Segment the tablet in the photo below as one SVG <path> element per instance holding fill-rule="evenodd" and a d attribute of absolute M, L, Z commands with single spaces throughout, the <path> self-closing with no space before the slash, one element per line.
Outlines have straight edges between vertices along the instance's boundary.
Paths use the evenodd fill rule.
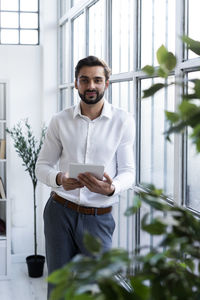
<path fill-rule="evenodd" d="M 89 172 L 90 173 L 97 178 L 101 180 L 103 179 L 104 170 L 104 166 L 100 165 L 86 164 L 74 163 L 70 163 L 69 166 L 69 177 L 77 179 L 77 176 L 81 173 Z"/>

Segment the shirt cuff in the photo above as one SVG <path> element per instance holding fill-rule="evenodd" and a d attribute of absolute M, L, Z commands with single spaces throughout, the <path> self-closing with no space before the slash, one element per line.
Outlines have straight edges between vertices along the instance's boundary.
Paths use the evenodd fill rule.
<path fill-rule="evenodd" d="M 112 182 L 112 185 L 114 188 L 113 192 L 112 192 L 106 196 L 110 197 L 113 196 L 115 192 L 115 187 L 113 183 Z"/>
<path fill-rule="evenodd" d="M 61 171 L 54 170 L 52 171 L 48 174 L 49 179 L 48 177 L 49 180 L 48 180 L 50 184 L 50 186 L 54 188 L 59 187 L 61 186 L 59 185 L 58 185 L 56 181 L 56 178 L 57 174 Z"/>
<path fill-rule="evenodd" d="M 115 189 L 113 195 L 112 196 L 119 194 L 121 190 L 119 181 L 115 180 L 113 180 L 112 185 L 114 185 Z"/>

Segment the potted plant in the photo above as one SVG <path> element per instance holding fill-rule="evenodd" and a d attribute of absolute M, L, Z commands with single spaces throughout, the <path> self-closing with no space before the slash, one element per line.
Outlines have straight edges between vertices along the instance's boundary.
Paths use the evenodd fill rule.
<path fill-rule="evenodd" d="M 27 118 L 23 121 L 21 121 L 11 129 L 6 129 L 7 133 L 12 137 L 16 151 L 23 162 L 22 165 L 27 169 L 25 169 L 30 175 L 33 187 L 34 221 L 34 255 L 28 256 L 26 260 L 28 267 L 29 277 L 39 277 L 43 275 L 43 269 L 45 258 L 44 256 L 38 255 L 37 250 L 37 222 L 36 207 L 37 209 L 36 202 L 36 195 L 37 179 L 35 173 L 36 162 L 42 145 L 44 140 L 46 129 L 45 125 L 42 128 L 41 135 L 39 141 L 36 138 L 33 133 L 30 125 Z"/>

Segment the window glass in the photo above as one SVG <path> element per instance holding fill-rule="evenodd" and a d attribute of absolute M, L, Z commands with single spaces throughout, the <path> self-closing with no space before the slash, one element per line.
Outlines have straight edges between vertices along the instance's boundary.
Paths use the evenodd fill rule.
<path fill-rule="evenodd" d="M 24 0 L 0 0 L 0 44 L 21 44 L 34 45 L 38 44 L 39 40 L 39 24 L 38 17 L 39 19 L 38 10 L 38 0 L 28 0 L 30 1 Z"/>
<path fill-rule="evenodd" d="M 38 34 L 37 30 L 20 30 L 20 43 L 23 44 L 31 44 L 35 45 L 38 44 Z"/>
<path fill-rule="evenodd" d="M 190 139 L 188 139 L 187 149 L 188 149 L 187 161 L 188 167 L 187 182 L 186 193 L 186 197 L 187 203 L 186 201 L 187 206 L 197 211 L 200 211 L 200 203 L 199 182 L 199 175 L 200 157 L 199 153 L 197 153 L 195 145 L 193 144 L 192 143 Z M 188 129 L 188 134 L 190 134 L 192 130 Z"/>
<path fill-rule="evenodd" d="M 18 13 L 12 12 L 1 12 L 1 27 L 6 28 L 18 28 L 19 24 L 18 26 Z"/>
<path fill-rule="evenodd" d="M 77 104 L 80 100 L 79 98 L 78 91 L 76 88 L 73 88 L 73 104 Z"/>
<path fill-rule="evenodd" d="M 1 10 L 6 10 L 17 11 L 19 7 L 18 8 L 19 1 L 17 0 L 1 0 Z"/>
<path fill-rule="evenodd" d="M 84 28 L 84 16 L 82 13 L 80 16 L 75 19 L 74 18 L 73 25 L 73 71 L 72 69 L 73 79 L 74 77 L 74 70 L 76 65 L 79 60 L 85 56 L 85 47 Z"/>
<path fill-rule="evenodd" d="M 62 17 L 71 7 L 71 0 L 60 0 L 60 17 Z"/>
<path fill-rule="evenodd" d="M 38 26 L 38 14 L 36 13 L 20 13 L 20 27 L 23 28 L 37 28 Z"/>
<path fill-rule="evenodd" d="M 79 2 L 81 1 L 79 0 L 73 0 L 73 6 L 74 6 Z"/>
<path fill-rule="evenodd" d="M 64 109 L 70 106 L 71 106 L 71 99 L 69 97 L 68 93 L 68 89 L 61 89 L 61 101 L 62 99 L 61 103 L 62 103 L 61 109 Z"/>
<path fill-rule="evenodd" d="M 20 0 L 20 10 L 23 11 L 38 11 L 38 0 Z"/>
<path fill-rule="evenodd" d="M 112 72 L 115 73 L 123 72 L 127 72 L 133 69 L 133 5 L 134 1 L 130 0 L 120 0 L 118 1 L 113 1 L 112 4 Z"/>
<path fill-rule="evenodd" d="M 170 51 L 174 52 L 175 48 L 175 0 L 141 0 L 141 65 L 142 67 L 147 64 L 154 65 L 158 64 L 156 56 L 156 52 L 163 43 Z"/>
<path fill-rule="evenodd" d="M 60 50 L 61 50 L 61 55 L 62 63 L 60 71 L 61 71 L 61 75 L 60 80 L 61 78 L 61 83 L 65 83 L 68 82 L 69 78 L 69 69 L 68 60 L 69 56 L 68 43 L 68 37 L 69 27 L 68 22 L 62 26 L 60 30 L 61 30 L 61 38 L 62 42 Z"/>
<path fill-rule="evenodd" d="M 172 197 L 173 193 L 173 172 L 174 168 L 173 159 L 173 137 L 172 139 L 172 143 L 167 142 L 163 134 L 166 130 L 167 126 L 165 118 L 164 110 L 174 111 L 174 90 L 173 86 L 167 88 L 162 90 L 154 95 L 154 97 L 142 99 L 141 102 L 141 124 L 140 128 L 141 132 L 141 138 L 140 145 L 141 151 L 140 156 L 140 183 L 151 183 L 155 184 L 158 188 L 162 188 L 168 195 Z M 145 79 L 141 81 L 141 89 L 142 91 L 150 86 L 152 82 L 156 83 L 157 79 Z"/>
<path fill-rule="evenodd" d="M 195 210 L 200 211 L 200 202 L 199 183 L 199 172 L 200 160 L 200 156 L 199 152 L 197 155 L 196 146 L 192 143 L 190 138 L 188 138 L 187 147 L 187 171 L 188 169 L 187 176 L 186 199 L 186 203 L 187 205 Z M 200 78 L 200 72 L 193 72 L 188 74 L 188 78 L 189 80 L 193 79 Z M 190 81 L 189 83 L 189 93 L 192 93 L 191 89 L 193 85 Z M 199 105 L 199 100 L 194 100 L 193 102 L 198 105 Z M 190 134 L 192 129 L 188 129 L 188 137 Z"/>
<path fill-rule="evenodd" d="M 149 233 L 146 232 L 141 229 L 140 230 L 140 245 L 141 249 L 140 252 L 143 256 L 144 255 L 149 252 L 149 249 L 152 242 L 151 238 Z M 140 211 L 140 220 L 141 218 L 141 221 L 145 214 L 150 213 L 150 206 L 148 205 L 143 201 L 142 204 Z"/>
<path fill-rule="evenodd" d="M 105 12 L 104 1 L 100 0 L 89 8 L 89 55 L 94 55 L 101 58 L 104 58 L 104 40 L 105 40 L 104 36 L 105 16 Z"/>
<path fill-rule="evenodd" d="M 188 36 L 193 39 L 196 40 L 200 41 L 200 37 L 199 33 L 200 23 L 199 13 L 200 9 L 200 1 L 194 0 L 189 0 L 188 3 Z M 189 54 L 189 58 L 193 58 L 198 57 L 196 54 L 191 51 L 189 51 L 188 56 Z"/>
<path fill-rule="evenodd" d="M 133 84 L 131 80 L 130 82 L 126 82 L 112 83 L 112 104 L 118 107 L 120 107 L 127 111 L 132 112 L 133 112 Z"/>
<path fill-rule="evenodd" d="M 17 30 L 7 30 L 2 29 L 1 32 L 1 43 L 4 44 L 18 44 L 19 42 L 19 31 Z"/>

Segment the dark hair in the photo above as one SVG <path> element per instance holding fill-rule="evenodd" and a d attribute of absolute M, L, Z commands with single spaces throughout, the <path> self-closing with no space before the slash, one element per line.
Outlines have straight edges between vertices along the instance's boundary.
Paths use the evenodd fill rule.
<path fill-rule="evenodd" d="M 104 68 L 104 72 L 106 80 L 108 80 L 110 76 L 111 72 L 110 68 L 108 66 L 105 61 L 102 60 L 95 56 L 88 56 L 80 60 L 79 61 L 76 66 L 75 69 L 75 76 L 76 80 L 78 79 L 78 75 L 80 71 L 81 68 L 85 66 L 90 66 L 88 67 L 97 66 L 102 66 Z"/>

